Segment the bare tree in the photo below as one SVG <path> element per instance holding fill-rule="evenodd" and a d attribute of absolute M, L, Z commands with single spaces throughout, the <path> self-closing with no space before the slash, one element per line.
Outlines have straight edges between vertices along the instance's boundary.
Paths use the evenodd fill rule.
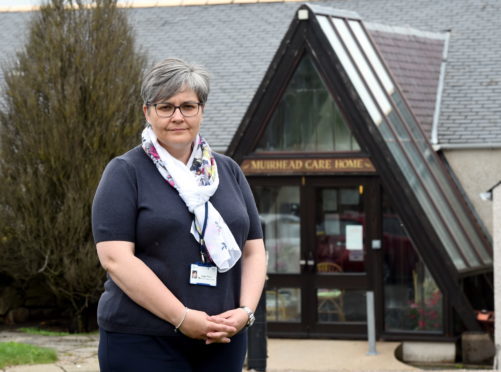
<path fill-rule="evenodd" d="M 95 303 L 102 289 L 103 273 L 98 262 L 91 234 L 90 213 L 92 199 L 103 168 L 109 160 L 139 142 L 139 134 L 142 123 L 139 88 L 146 59 L 135 50 L 133 32 L 122 9 L 117 8 L 116 0 L 95 0 L 89 1 L 53 0 L 38 11 L 31 22 L 27 43 L 15 62 L 4 69 L 3 105 L 0 116 L 0 271 L 20 282 L 43 281 L 62 304 L 71 304 L 77 331 L 85 329 L 82 315 L 89 304 Z"/>

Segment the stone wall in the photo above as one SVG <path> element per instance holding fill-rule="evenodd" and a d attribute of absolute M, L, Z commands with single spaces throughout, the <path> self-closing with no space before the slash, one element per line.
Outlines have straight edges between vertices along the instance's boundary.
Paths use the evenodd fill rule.
<path fill-rule="evenodd" d="M 57 318 L 60 311 L 57 308 L 57 300 L 52 296 L 48 290 L 38 283 L 35 282 L 28 285 L 21 287 L 11 283 L 0 286 L 0 324 L 11 325 L 22 324 L 28 322 L 44 321 L 53 318 Z"/>

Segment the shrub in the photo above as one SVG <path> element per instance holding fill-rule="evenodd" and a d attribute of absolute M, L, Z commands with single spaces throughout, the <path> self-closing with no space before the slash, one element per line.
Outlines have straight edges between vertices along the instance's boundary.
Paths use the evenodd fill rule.
<path fill-rule="evenodd" d="M 142 124 L 139 89 L 145 62 L 144 56 L 136 52 L 133 34 L 123 10 L 118 8 L 115 0 L 94 0 L 86 2 L 67 0 L 53 0 L 41 8 L 32 19 L 26 45 L 17 55 L 17 60 L 4 68 L 5 84 L 0 115 L 0 221 L 0 270 L 22 284 L 34 280 L 43 281 L 63 304 L 70 304 L 78 331 L 85 331 L 82 314 L 89 305 L 96 302 L 101 291 L 104 274 L 99 264 L 92 239 L 90 218 L 91 202 L 103 168 L 109 160 L 139 142 L 139 134 Z"/>

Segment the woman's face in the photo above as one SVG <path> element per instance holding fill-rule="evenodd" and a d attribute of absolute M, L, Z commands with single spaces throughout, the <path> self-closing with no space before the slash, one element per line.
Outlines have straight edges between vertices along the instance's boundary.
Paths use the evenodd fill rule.
<path fill-rule="evenodd" d="M 160 117 L 157 112 L 161 113 L 161 106 L 157 104 L 157 111 L 153 105 L 148 106 L 144 105 L 143 110 L 146 119 L 151 125 L 154 132 L 157 137 L 160 144 L 175 157 L 179 154 L 191 153 L 191 146 L 196 136 L 199 132 L 203 116 L 203 107 L 198 107 L 198 113 L 193 116 L 186 117 L 182 115 L 179 108 L 175 109 L 174 114 L 170 117 Z M 167 103 L 175 106 L 179 106 L 188 103 L 198 103 L 199 101 L 196 93 L 190 89 L 186 89 L 169 98 L 155 103 Z"/>

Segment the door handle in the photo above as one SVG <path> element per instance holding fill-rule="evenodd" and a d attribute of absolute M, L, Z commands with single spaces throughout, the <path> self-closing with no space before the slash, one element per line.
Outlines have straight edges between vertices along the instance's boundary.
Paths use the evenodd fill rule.
<path fill-rule="evenodd" d="M 299 261 L 300 265 L 305 266 L 303 265 L 312 266 L 315 264 L 315 261 L 311 259 L 307 260 L 302 259 L 300 260 Z"/>

